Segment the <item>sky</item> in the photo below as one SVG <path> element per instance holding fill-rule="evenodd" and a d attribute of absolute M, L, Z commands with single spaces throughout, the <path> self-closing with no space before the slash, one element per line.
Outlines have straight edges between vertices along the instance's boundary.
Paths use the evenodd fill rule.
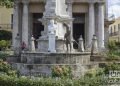
<path fill-rule="evenodd" d="M 113 13 L 115 16 L 115 18 L 120 17 L 120 0 L 108 0 L 108 13 L 110 17 Z"/>

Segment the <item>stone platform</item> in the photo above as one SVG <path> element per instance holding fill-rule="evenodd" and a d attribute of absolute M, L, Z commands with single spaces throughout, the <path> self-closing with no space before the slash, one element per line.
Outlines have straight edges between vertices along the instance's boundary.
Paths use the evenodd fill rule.
<path fill-rule="evenodd" d="M 44 53 L 36 52 L 25 52 L 21 54 L 21 63 L 13 63 L 12 66 L 18 70 L 19 70 L 21 75 L 26 75 L 41 76 L 50 76 L 51 74 L 51 70 L 52 72 L 51 68 L 54 66 L 67 66 L 71 67 L 72 71 L 72 74 L 76 77 L 78 77 L 84 74 L 86 70 L 88 70 L 91 65 L 90 60 L 90 52 L 77 52 L 73 53 L 75 52 L 67 53 L 46 53 L 42 52 Z"/>
<path fill-rule="evenodd" d="M 24 52 L 26 53 L 22 53 L 21 56 L 21 61 L 22 63 L 33 64 L 86 64 L 90 62 L 90 52 L 85 52 L 81 53 L 83 52 L 78 52 L 64 53 L 52 53 L 46 52 L 48 53 L 44 52 L 43 53 L 41 52 L 42 53 L 38 52 Z"/>

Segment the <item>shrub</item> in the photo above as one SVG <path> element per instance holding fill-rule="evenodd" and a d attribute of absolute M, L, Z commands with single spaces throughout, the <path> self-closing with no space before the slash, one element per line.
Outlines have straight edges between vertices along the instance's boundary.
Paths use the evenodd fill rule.
<path fill-rule="evenodd" d="M 120 49 L 119 51 L 120 47 L 120 43 L 118 42 L 111 41 L 112 42 L 109 42 L 108 47 L 109 51 L 106 53 L 106 60 L 119 60 L 120 58 Z"/>
<path fill-rule="evenodd" d="M 0 43 L 0 50 L 4 50 L 8 48 L 9 46 L 10 48 L 11 43 L 10 45 L 10 41 L 6 40 L 1 40 Z"/>
<path fill-rule="evenodd" d="M 108 49 L 111 50 L 115 50 L 117 47 L 115 42 L 114 41 L 110 41 L 108 44 Z"/>
<path fill-rule="evenodd" d="M 0 60 L 0 73 L 6 74 L 12 76 L 16 76 L 16 71 L 12 70 L 10 65 L 6 62 L 2 60 Z"/>
<path fill-rule="evenodd" d="M 52 78 L 38 78 L 30 79 L 26 77 L 19 77 L 21 78 L 6 76 L 8 75 L 0 75 L 0 86 L 99 86 L 104 83 L 104 79 L 103 81 L 102 77 L 91 77 L 93 78 L 86 77 L 79 79 L 64 79 L 58 78 L 60 79 Z"/>
<path fill-rule="evenodd" d="M 108 74 L 111 69 L 112 71 L 115 70 L 120 70 L 120 64 L 116 63 L 109 63 L 107 64 L 106 64 L 104 72 L 106 73 L 104 74 Z"/>
<path fill-rule="evenodd" d="M 72 77 L 71 68 L 68 66 L 54 66 L 52 69 L 52 77 L 59 77 L 64 78 L 68 78 Z"/>
<path fill-rule="evenodd" d="M 12 33 L 9 31 L 4 30 L 0 30 L 0 40 L 11 40 L 12 38 Z"/>
<path fill-rule="evenodd" d="M 0 53 L 0 60 L 6 61 L 6 59 L 9 55 L 10 54 L 4 53 Z"/>

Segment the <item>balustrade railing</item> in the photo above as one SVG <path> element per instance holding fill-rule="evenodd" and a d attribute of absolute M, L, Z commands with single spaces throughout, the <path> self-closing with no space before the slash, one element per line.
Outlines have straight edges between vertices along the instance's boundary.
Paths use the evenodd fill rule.
<path fill-rule="evenodd" d="M 0 30 L 11 30 L 12 28 L 12 24 L 0 24 Z"/>

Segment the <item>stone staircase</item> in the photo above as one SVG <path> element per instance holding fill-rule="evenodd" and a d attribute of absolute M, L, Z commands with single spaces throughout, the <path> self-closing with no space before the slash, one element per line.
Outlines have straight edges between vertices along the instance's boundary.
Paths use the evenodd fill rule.
<path fill-rule="evenodd" d="M 21 57 L 21 63 L 14 63 L 12 64 L 13 68 L 14 68 L 21 72 L 20 73 L 21 75 L 25 75 L 28 76 L 26 75 L 39 76 L 51 76 L 51 71 L 52 71 L 51 69 L 55 66 L 62 66 L 71 67 L 72 71 L 72 73 L 75 77 L 79 77 L 79 76 L 83 75 L 88 68 L 88 65 L 90 65 L 90 54 L 89 52 L 85 52 L 81 53 L 80 52 L 74 53 L 45 53 L 33 52 L 35 53 L 31 52 L 24 52 L 23 54 L 22 52 L 20 59 Z"/>

